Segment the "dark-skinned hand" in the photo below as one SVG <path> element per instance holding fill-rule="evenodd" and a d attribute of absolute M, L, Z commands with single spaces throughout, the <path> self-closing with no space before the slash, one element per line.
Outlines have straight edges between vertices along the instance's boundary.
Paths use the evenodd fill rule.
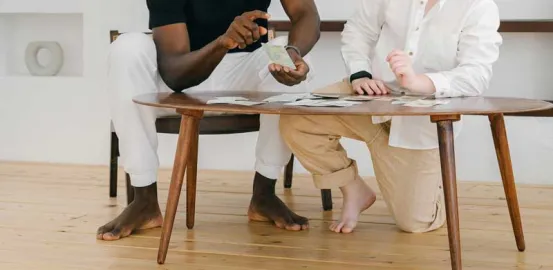
<path fill-rule="evenodd" d="M 236 17 L 227 30 L 219 39 L 222 45 L 229 50 L 237 48 L 243 49 L 259 40 L 260 38 L 268 33 L 268 29 L 257 25 L 254 21 L 258 19 L 269 19 L 269 14 L 258 10 L 243 13 L 242 15 Z"/>
<path fill-rule="evenodd" d="M 296 67 L 294 70 L 288 67 L 284 67 L 278 64 L 269 64 L 269 70 L 275 79 L 280 83 L 289 86 L 293 86 L 299 84 L 307 79 L 307 75 L 310 70 L 309 66 L 297 52 L 298 51 L 291 49 L 287 49 L 289 54 Z"/>

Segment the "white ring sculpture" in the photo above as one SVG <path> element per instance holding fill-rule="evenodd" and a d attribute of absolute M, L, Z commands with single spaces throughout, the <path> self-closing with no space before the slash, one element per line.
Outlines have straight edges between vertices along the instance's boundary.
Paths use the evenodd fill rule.
<path fill-rule="evenodd" d="M 61 69 L 63 65 L 63 51 L 59 43 L 55 42 L 31 42 L 27 47 L 25 53 L 25 62 L 28 69 L 31 75 L 38 76 L 56 76 Z M 45 65 L 41 65 L 38 60 L 38 54 L 41 49 L 48 50 L 51 54 L 51 61 Z"/>

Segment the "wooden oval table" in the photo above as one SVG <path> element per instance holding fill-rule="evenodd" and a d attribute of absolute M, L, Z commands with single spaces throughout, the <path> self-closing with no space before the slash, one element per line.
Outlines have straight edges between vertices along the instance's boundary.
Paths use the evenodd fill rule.
<path fill-rule="evenodd" d="M 198 149 L 191 149 L 192 142 L 198 140 L 198 125 L 204 111 L 249 114 L 324 115 L 417 116 L 428 116 L 430 121 L 437 125 L 442 174 L 446 208 L 447 223 L 452 270 L 462 269 L 455 159 L 453 123 L 460 120 L 462 115 L 480 115 L 489 117 L 498 161 L 509 211 L 518 251 L 525 251 L 525 244 L 513 172 L 503 114 L 547 110 L 553 107 L 550 103 L 536 100 L 510 98 L 472 97 L 451 99 L 449 104 L 426 108 L 419 108 L 393 105 L 388 101 L 371 101 L 350 107 L 304 107 L 288 106 L 281 103 L 269 103 L 253 106 L 218 104 L 206 105 L 207 101 L 216 97 L 233 96 L 245 97 L 253 101 L 260 101 L 268 97 L 278 95 L 283 93 L 235 92 L 207 92 L 191 94 L 163 93 L 140 96 L 133 99 L 136 103 L 148 106 L 175 109 L 182 117 L 176 153 L 158 254 L 158 263 L 163 264 L 166 258 L 186 168 L 193 168 L 194 175 Z M 186 218 L 187 227 L 191 229 L 194 225 L 196 186 L 195 177 L 187 177 Z"/>

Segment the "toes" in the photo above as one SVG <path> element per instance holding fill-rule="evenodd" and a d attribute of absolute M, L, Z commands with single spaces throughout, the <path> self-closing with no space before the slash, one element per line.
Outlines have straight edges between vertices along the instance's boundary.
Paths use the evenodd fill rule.
<path fill-rule="evenodd" d="M 290 224 L 292 225 L 288 225 L 284 228 L 286 228 L 286 230 L 291 231 L 298 231 L 302 230 L 302 226 L 298 224 Z"/>
<path fill-rule="evenodd" d="M 335 229 L 337 226 L 337 224 L 336 223 L 332 223 L 329 227 L 330 232 L 331 231 L 335 231 Z"/>
<path fill-rule="evenodd" d="M 332 231 L 337 232 L 335 233 L 340 233 L 345 224 L 343 223 L 345 222 L 341 222 L 337 224 Z"/>
<path fill-rule="evenodd" d="M 294 213 L 292 213 L 292 217 L 294 221 L 294 223 L 299 224 L 301 228 L 301 230 L 307 230 L 309 227 L 309 220 L 306 218 L 298 215 Z"/>
<path fill-rule="evenodd" d="M 353 232 L 355 227 L 356 227 L 356 223 L 348 223 L 346 224 L 345 224 L 341 231 L 343 233 L 348 234 Z"/>
<path fill-rule="evenodd" d="M 282 220 L 274 221 L 275 225 L 279 228 L 281 229 L 285 229 L 289 231 L 298 231 L 302 230 L 302 225 L 298 224 L 296 224 L 289 216 L 289 218 Z"/>
<path fill-rule="evenodd" d="M 105 225 L 99 228 L 98 227 L 97 234 L 97 239 L 99 240 L 103 240 L 103 235 L 108 232 L 113 230 L 114 228 L 114 226 L 110 223 L 109 223 Z"/>
<path fill-rule="evenodd" d="M 120 239 L 122 235 L 121 234 L 121 230 L 118 228 L 116 228 L 112 230 L 112 231 L 104 233 L 102 236 L 102 240 L 109 241 L 113 241 L 118 240 Z"/>

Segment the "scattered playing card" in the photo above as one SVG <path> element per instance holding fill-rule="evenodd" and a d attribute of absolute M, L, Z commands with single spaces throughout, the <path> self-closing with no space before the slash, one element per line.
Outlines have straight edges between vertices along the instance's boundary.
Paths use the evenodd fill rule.
<path fill-rule="evenodd" d="M 362 104 L 362 102 L 349 101 L 341 100 L 332 101 L 320 100 L 311 100 L 305 99 L 307 100 L 302 100 L 290 103 L 287 103 L 283 105 L 295 106 L 299 106 L 318 107 L 348 107 L 360 104 Z"/>
<path fill-rule="evenodd" d="M 324 106 L 337 107 L 348 107 L 356 105 L 362 104 L 362 102 L 354 101 L 338 100 L 336 101 L 324 101 L 320 103 Z"/>
<path fill-rule="evenodd" d="M 263 104 L 266 102 L 260 102 L 250 101 L 246 98 L 240 97 L 217 97 L 216 99 L 210 100 L 205 104 L 231 104 L 247 106 L 251 106 L 256 105 Z"/>
<path fill-rule="evenodd" d="M 283 104 L 285 105 L 292 106 L 311 106 L 319 102 L 320 102 L 320 100 L 304 99 L 293 102 Z"/>
<path fill-rule="evenodd" d="M 341 97 L 340 96 L 339 94 L 323 94 L 313 93 L 312 95 L 316 97 L 325 98 L 337 99 Z"/>
<path fill-rule="evenodd" d="M 342 98 L 342 100 L 351 101 L 370 101 L 379 99 L 379 96 L 369 96 L 361 95 L 358 95 L 354 96 L 350 96 Z"/>
<path fill-rule="evenodd" d="M 215 100 L 222 101 L 246 101 L 249 99 L 242 97 L 236 97 L 231 96 L 227 97 L 216 97 Z"/>
<path fill-rule="evenodd" d="M 379 96 L 381 97 L 377 97 L 377 98 L 373 100 L 378 101 L 387 101 L 389 102 L 394 100 L 394 97 L 388 96 Z"/>
<path fill-rule="evenodd" d="M 278 64 L 284 67 L 288 67 L 292 69 L 296 69 L 296 67 L 285 48 L 283 46 L 264 44 L 263 47 L 268 56 L 272 63 L 277 64 Z"/>
<path fill-rule="evenodd" d="M 422 99 L 420 98 L 422 97 L 408 96 L 402 96 L 398 97 L 395 97 L 392 99 L 393 101 L 392 105 L 393 104 L 403 104 L 414 101 Z"/>
<path fill-rule="evenodd" d="M 406 103 L 404 106 L 413 107 L 431 107 L 439 105 L 444 105 L 449 103 L 449 100 L 441 100 L 433 99 L 431 100 L 418 100 Z"/>
<path fill-rule="evenodd" d="M 298 93 L 300 94 L 295 93 L 291 93 L 289 94 L 283 94 L 267 98 L 263 101 L 271 103 L 272 102 L 293 102 L 302 99 L 312 99 L 313 97 L 311 94 L 307 93 Z"/>

